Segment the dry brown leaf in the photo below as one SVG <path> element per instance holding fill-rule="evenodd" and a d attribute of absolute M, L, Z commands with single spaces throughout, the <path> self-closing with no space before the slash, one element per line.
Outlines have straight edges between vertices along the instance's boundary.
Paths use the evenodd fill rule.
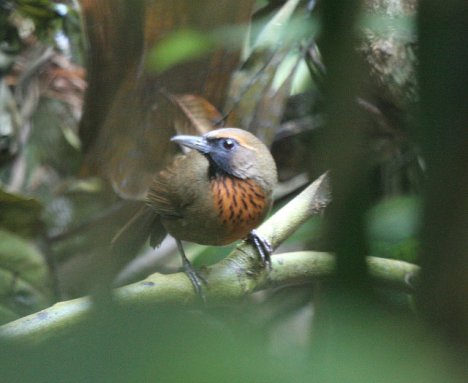
<path fill-rule="evenodd" d="M 223 104 L 229 79 L 238 62 L 239 50 L 228 46 L 215 50 L 199 59 L 178 64 L 158 75 L 148 71 L 144 61 L 146 52 L 169 32 L 181 27 L 208 32 L 227 25 L 247 23 L 253 1 L 207 0 L 201 8 L 198 3 L 186 0 L 143 2 L 143 9 L 115 5 L 115 1 L 105 0 L 97 2 L 85 0 L 83 8 L 91 47 L 92 64 L 89 75 L 89 86 L 80 133 L 87 156 L 83 174 L 100 175 L 110 180 L 118 194 L 125 198 L 140 198 L 144 196 L 154 174 L 166 165 L 178 148 L 168 140 L 176 133 L 176 128 L 187 132 L 188 122 L 197 122 L 193 127 L 194 131 L 202 131 L 208 128 L 206 122 L 196 118 L 197 112 L 189 106 L 189 99 L 185 96 L 175 102 L 179 110 L 163 95 L 168 94 L 191 94 L 204 97 L 218 107 Z M 142 26 L 127 36 L 126 31 L 139 21 Z M 129 52 L 125 52 L 129 37 L 134 39 L 131 43 L 137 45 Z M 134 55 L 133 59 L 121 59 L 121 54 Z M 183 124 L 174 122 L 182 116 Z M 95 26 L 102 24 L 102 29 L 96 30 Z M 212 109 L 210 115 L 209 120 L 215 115 Z M 123 12 L 132 13 L 123 16 Z"/>

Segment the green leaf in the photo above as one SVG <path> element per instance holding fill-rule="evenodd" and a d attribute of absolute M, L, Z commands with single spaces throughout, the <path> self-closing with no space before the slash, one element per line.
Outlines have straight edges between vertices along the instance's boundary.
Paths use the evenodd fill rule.
<path fill-rule="evenodd" d="M 6 231 L 0 230 L 0 321 L 12 317 L 6 313 L 12 312 L 20 316 L 25 315 L 45 307 L 50 304 L 49 278 L 48 269 L 43 257 L 37 249 L 22 238 L 12 233 Z"/>
<path fill-rule="evenodd" d="M 42 205 L 36 200 L 30 197 L 9 193 L 0 189 L 0 209 L 1 213 L 0 218 L 0 229 L 3 228 L 25 237 L 31 237 L 38 234 L 42 230 L 43 226 L 40 216 L 42 211 Z"/>
<path fill-rule="evenodd" d="M 158 42 L 152 49 L 149 54 L 148 61 L 148 65 L 149 69 L 159 73 L 164 71 L 177 64 L 201 57 L 213 49 L 215 45 L 212 38 L 207 35 L 197 31 L 189 29 L 181 29 L 171 33 L 165 38 Z"/>
<path fill-rule="evenodd" d="M 397 197 L 383 201 L 372 209 L 368 217 L 368 231 L 371 254 L 378 256 L 414 262 L 416 259 L 418 247 L 418 235 L 420 227 L 421 217 L 421 211 L 420 200 L 415 197 Z"/>

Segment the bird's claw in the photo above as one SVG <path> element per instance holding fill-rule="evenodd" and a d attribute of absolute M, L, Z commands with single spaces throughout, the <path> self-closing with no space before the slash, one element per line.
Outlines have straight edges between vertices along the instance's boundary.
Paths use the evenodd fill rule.
<path fill-rule="evenodd" d="M 186 274 L 195 290 L 196 293 L 205 304 L 206 302 L 206 297 L 205 293 L 203 289 L 203 285 L 207 285 L 208 283 L 206 279 L 198 273 L 186 256 L 184 251 L 183 246 L 181 241 L 176 239 L 176 243 L 180 254 L 182 259 L 182 262 L 185 274 Z"/>
<path fill-rule="evenodd" d="M 184 267 L 184 271 L 187 276 L 192 284 L 194 288 L 196 293 L 201 299 L 205 304 L 206 302 L 206 296 L 203 287 L 205 285 L 208 283 L 206 279 L 198 273 L 196 269 L 194 268 L 190 262 L 184 262 L 183 267 Z"/>
<path fill-rule="evenodd" d="M 252 230 L 249 234 L 248 238 L 256 249 L 260 257 L 262 264 L 270 269 L 271 269 L 271 256 L 273 249 L 269 241 L 255 230 Z"/>

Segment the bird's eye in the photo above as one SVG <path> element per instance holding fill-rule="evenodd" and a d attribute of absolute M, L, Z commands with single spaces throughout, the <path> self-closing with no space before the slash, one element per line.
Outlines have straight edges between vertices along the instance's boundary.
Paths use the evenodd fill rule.
<path fill-rule="evenodd" d="M 222 144 L 225 149 L 230 150 L 235 146 L 235 142 L 231 139 L 227 139 L 223 140 Z"/>

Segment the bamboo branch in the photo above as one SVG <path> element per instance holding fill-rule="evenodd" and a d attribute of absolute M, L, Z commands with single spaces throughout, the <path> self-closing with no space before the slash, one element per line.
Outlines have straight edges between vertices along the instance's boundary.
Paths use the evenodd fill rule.
<path fill-rule="evenodd" d="M 233 267 L 222 267 L 215 265 L 209 269 L 207 300 L 211 303 L 232 301 L 254 291 L 274 287 L 301 284 L 324 279 L 332 275 L 335 264 L 335 258 L 331 254 L 318 252 L 296 252 L 292 253 L 277 254 L 272 257 L 272 268 L 268 278 L 258 281 L 241 267 L 237 269 Z M 92 300 L 88 297 L 76 299 L 58 303 L 38 313 L 30 315 L 0 327 L 0 334 L 3 338 L 30 343 L 39 342 L 52 336 L 57 337 L 88 318 L 92 309 Z M 122 306 L 143 305 L 153 305 L 157 303 L 167 303 L 186 304 L 194 301 L 196 297 L 191 284 L 183 273 L 166 275 L 155 273 L 144 280 L 115 290 L 115 303 Z M 409 293 L 414 291 L 410 281 L 419 271 L 419 267 L 409 263 L 388 259 L 369 257 L 368 264 L 370 273 L 379 284 L 391 286 L 403 292 Z"/>
<path fill-rule="evenodd" d="M 330 254 L 314 252 L 305 252 L 277 254 L 272 257 L 272 266 L 270 271 L 261 266 L 254 249 L 247 243 L 242 243 L 224 260 L 210 267 L 205 268 L 200 272 L 207 278 L 206 295 L 208 304 L 230 301 L 240 298 L 254 291 L 274 286 L 281 286 L 312 281 L 330 276 L 334 268 L 334 257 Z M 0 327 L 0 334 L 3 338 L 28 342 L 38 342 L 51 336 L 58 336 L 84 320 L 91 314 L 92 302 L 88 296 L 58 303 L 38 313 L 30 315 Z M 190 282 L 184 273 L 165 275 L 156 273 L 141 281 L 114 290 L 114 302 L 121 306 L 144 305 L 153 305 L 157 303 L 166 303 L 189 304 L 197 301 L 197 297 Z M 323 175 L 293 200 L 280 210 L 259 228 L 258 232 L 271 241 L 272 245 L 276 247 L 293 233 L 304 221 L 324 208 L 331 199 L 328 187 L 327 176 Z M 404 262 L 369 257 L 368 262 L 371 275 L 378 281 L 389 284 L 407 292 L 411 292 L 410 277 L 418 272 L 418 267 Z"/>

